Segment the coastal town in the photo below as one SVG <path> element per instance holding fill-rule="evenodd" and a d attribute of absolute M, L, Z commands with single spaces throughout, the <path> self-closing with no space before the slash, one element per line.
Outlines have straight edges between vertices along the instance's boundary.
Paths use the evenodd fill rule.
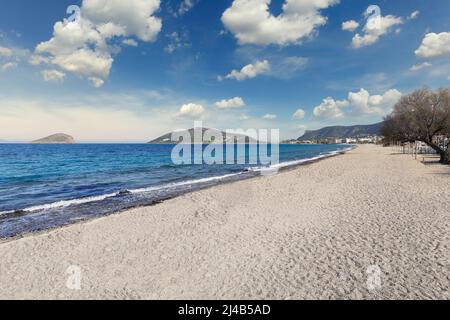
<path fill-rule="evenodd" d="M 384 138 L 381 136 L 375 135 L 373 136 L 356 137 L 344 138 L 333 138 L 335 137 L 317 139 L 309 140 L 301 140 L 295 139 L 283 141 L 282 144 L 380 144 Z"/>

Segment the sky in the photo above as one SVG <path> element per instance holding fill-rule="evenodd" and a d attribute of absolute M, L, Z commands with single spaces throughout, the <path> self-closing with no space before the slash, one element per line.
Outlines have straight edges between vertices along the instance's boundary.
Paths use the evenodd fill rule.
<path fill-rule="evenodd" d="M 59 132 L 73 135 L 79 142 L 145 142 L 176 129 L 194 127 L 194 121 L 203 121 L 203 126 L 224 129 L 275 128 L 280 130 L 282 139 L 297 138 L 307 131 L 330 125 L 370 124 L 381 121 L 402 95 L 424 86 L 435 89 L 450 86 L 450 2 L 446 0 L 285 0 L 126 0 L 39 0 L 1 0 L 0 21 L 0 141 L 29 141 Z"/>

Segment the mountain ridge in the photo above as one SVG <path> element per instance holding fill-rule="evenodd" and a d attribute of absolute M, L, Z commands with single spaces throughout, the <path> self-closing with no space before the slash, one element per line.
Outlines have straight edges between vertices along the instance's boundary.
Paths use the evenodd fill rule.
<path fill-rule="evenodd" d="M 312 130 L 306 131 L 304 135 L 298 138 L 298 140 L 312 140 L 332 138 L 342 139 L 349 138 L 353 138 L 377 135 L 379 135 L 384 122 L 380 122 L 375 124 L 365 125 L 339 126 L 332 126 L 326 127 L 316 130 Z"/>

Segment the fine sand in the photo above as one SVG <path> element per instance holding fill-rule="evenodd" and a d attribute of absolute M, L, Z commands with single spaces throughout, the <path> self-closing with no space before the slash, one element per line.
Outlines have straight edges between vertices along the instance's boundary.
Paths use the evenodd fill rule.
<path fill-rule="evenodd" d="M 138 208 L 127 212 L 0 244 L 0 298 L 33 298 L 184 299 L 450 299 L 450 167 L 429 164 L 424 165 L 407 155 L 394 154 L 392 149 L 373 146 L 361 146 L 351 152 L 269 177 L 262 177 L 219 186 L 185 195 L 152 207 Z M 74 281 L 67 272 L 70 266 L 77 266 L 81 272 L 81 290 L 72 290 Z"/>

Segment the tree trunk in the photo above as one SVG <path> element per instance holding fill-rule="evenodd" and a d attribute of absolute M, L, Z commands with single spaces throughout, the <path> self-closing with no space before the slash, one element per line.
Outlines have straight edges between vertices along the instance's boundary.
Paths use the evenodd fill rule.
<path fill-rule="evenodd" d="M 445 153 L 446 155 L 443 160 L 444 162 L 442 163 L 449 164 L 450 164 L 450 142 L 448 143 L 447 144 L 447 148 Z"/>
<path fill-rule="evenodd" d="M 424 142 L 428 145 L 440 155 L 440 161 L 438 161 L 442 164 L 449 164 L 450 162 L 449 152 L 450 151 L 441 149 L 440 147 L 432 142 L 428 141 L 422 141 Z"/>
<path fill-rule="evenodd" d="M 450 164 L 450 151 L 448 147 L 447 150 L 445 150 L 441 149 L 438 145 L 433 143 L 433 142 L 425 140 L 422 140 L 422 142 L 424 142 L 434 150 L 439 155 L 440 159 L 439 158 L 439 163 L 446 164 Z"/>
<path fill-rule="evenodd" d="M 444 155 L 441 155 L 441 159 L 440 163 L 445 164 L 450 164 L 450 150 L 448 150 L 444 152 Z"/>

